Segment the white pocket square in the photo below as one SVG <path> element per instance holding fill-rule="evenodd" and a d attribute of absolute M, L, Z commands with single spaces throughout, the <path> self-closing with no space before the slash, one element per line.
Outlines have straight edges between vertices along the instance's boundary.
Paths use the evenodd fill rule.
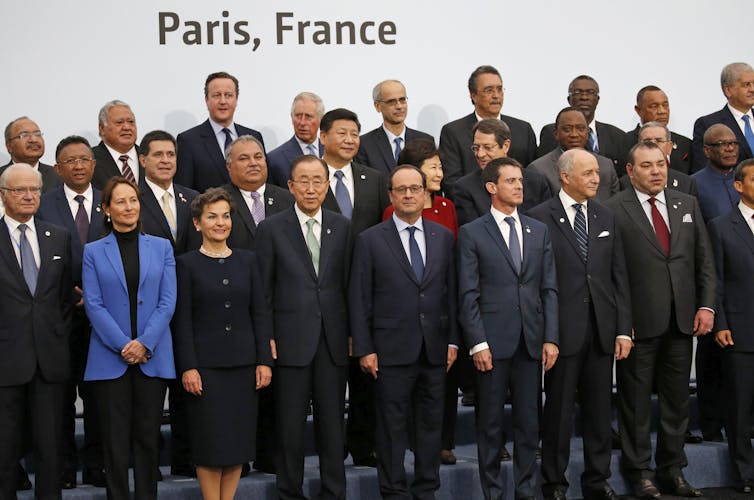
<path fill-rule="evenodd" d="M 52 259 L 53 261 L 62 259 L 62 257 L 57 255 L 54 255 Z"/>
<path fill-rule="evenodd" d="M 601 238 L 606 237 L 610 235 L 609 231 L 605 230 L 606 231 L 603 231 L 596 237 Z"/>
<path fill-rule="evenodd" d="M 691 214 L 687 213 L 688 214 L 684 214 L 682 221 L 684 223 L 693 223 L 692 217 Z"/>

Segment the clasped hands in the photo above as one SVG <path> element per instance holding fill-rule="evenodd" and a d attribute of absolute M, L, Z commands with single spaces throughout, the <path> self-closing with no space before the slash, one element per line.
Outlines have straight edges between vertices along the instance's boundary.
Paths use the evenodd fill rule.
<path fill-rule="evenodd" d="M 121 351 L 121 357 L 127 364 L 131 365 L 148 362 L 146 361 L 148 360 L 146 347 L 137 340 L 130 340 Z"/>

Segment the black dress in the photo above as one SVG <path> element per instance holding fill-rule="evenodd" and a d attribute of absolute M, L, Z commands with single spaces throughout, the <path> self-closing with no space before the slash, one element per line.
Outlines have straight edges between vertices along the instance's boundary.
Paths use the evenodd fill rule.
<path fill-rule="evenodd" d="M 224 258 L 211 258 L 195 250 L 177 257 L 178 295 L 176 314 L 175 351 L 179 378 L 188 369 L 198 369 L 202 380 L 202 396 L 186 395 L 192 455 L 195 465 L 214 467 L 237 465 L 254 459 L 257 404 L 255 385 L 255 369 L 258 364 L 272 365 L 270 349 L 271 323 L 266 307 L 255 256 L 247 250 L 234 250 L 231 256 Z"/>

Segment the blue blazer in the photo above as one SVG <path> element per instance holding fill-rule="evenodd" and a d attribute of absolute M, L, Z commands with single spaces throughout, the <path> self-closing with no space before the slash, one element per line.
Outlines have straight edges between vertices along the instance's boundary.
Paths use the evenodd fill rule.
<path fill-rule="evenodd" d="M 287 183 L 289 176 L 292 161 L 296 158 L 304 154 L 301 149 L 294 135 L 293 137 L 273 150 L 267 155 L 268 175 L 268 182 L 286 189 L 288 188 Z M 321 158 L 324 152 L 324 147 L 320 142 L 319 147 L 319 157 Z"/>
<path fill-rule="evenodd" d="M 519 213 L 523 229 L 523 257 L 520 275 L 515 270 L 509 249 L 492 214 L 488 212 L 477 219 L 461 227 L 458 240 L 459 250 L 459 274 L 460 320 L 464 333 L 467 347 L 471 348 L 480 343 L 487 342 L 493 359 L 510 359 L 515 353 L 523 332 L 528 353 L 531 358 L 540 359 L 543 342 L 559 344 L 558 323 L 557 278 L 554 258 L 547 225 Z"/>
<path fill-rule="evenodd" d="M 126 370 L 128 366 L 119 353 L 130 340 L 130 311 L 127 287 L 121 256 L 115 236 L 112 232 L 103 239 L 87 244 L 84 249 L 83 274 L 84 305 L 92 326 L 92 332 L 84 380 L 110 380 L 120 377 Z M 174 255 L 170 242 L 162 238 L 141 234 L 138 239 L 139 251 L 139 275 L 137 329 L 137 339 L 151 352 L 152 356 L 146 363 L 139 365 L 145 376 L 175 379 L 175 370 L 170 323 L 175 308 L 177 292 Z"/>

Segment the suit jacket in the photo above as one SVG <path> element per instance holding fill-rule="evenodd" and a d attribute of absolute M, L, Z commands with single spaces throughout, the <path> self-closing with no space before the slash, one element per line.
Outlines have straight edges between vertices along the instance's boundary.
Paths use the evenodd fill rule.
<path fill-rule="evenodd" d="M 111 233 L 105 237 L 85 246 L 83 261 L 84 304 L 92 329 L 84 380 L 111 380 L 120 377 L 126 370 L 128 366 L 119 353 L 131 339 L 131 325 L 128 293 L 121 255 L 115 235 Z M 146 362 L 138 366 L 146 376 L 170 379 L 175 378 L 175 368 L 171 333 L 169 325 L 174 311 L 177 296 L 175 265 L 172 247 L 167 240 L 149 235 L 140 234 L 138 239 L 139 255 L 139 272 L 138 305 L 136 340 L 142 343 L 153 356 Z"/>
<path fill-rule="evenodd" d="M 691 176 L 674 169 L 667 169 L 667 180 L 666 189 L 670 189 L 696 197 L 698 193 L 695 180 Z M 628 175 L 623 175 L 620 179 L 620 189 L 625 190 L 633 187 Z"/>
<path fill-rule="evenodd" d="M 613 125 L 597 121 L 595 121 L 595 125 L 597 136 L 599 150 L 599 154 L 610 159 L 618 175 L 625 174 L 625 164 L 620 165 L 624 158 L 625 132 L 617 127 Z M 542 128 L 540 134 L 540 144 L 536 154 L 539 158 L 559 146 L 554 136 L 555 123 L 551 123 Z"/>
<path fill-rule="evenodd" d="M 754 352 L 754 310 L 751 306 L 751 298 L 754 294 L 754 282 L 751 278 L 754 273 L 754 235 L 739 209 L 736 205 L 729 213 L 718 217 L 708 223 L 709 234 L 714 254 L 718 279 L 716 291 L 716 312 L 713 332 L 730 329 L 735 343 L 725 349 L 740 352 Z"/>
<path fill-rule="evenodd" d="M 557 164 L 559 157 L 563 154 L 563 150 L 558 146 L 550 152 L 530 164 L 526 170 L 532 170 L 540 173 L 547 179 L 550 189 L 554 197 L 559 191 L 561 186 L 559 170 Z M 605 201 L 615 194 L 619 191 L 619 184 L 618 177 L 612 162 L 607 158 L 599 154 L 595 154 L 600 170 L 599 175 L 600 181 L 596 196 L 598 200 Z"/>
<path fill-rule="evenodd" d="M 394 154 L 395 145 L 390 143 L 387 135 L 382 125 L 361 136 L 359 149 L 355 159 L 358 162 L 388 175 L 397 164 Z M 402 146 L 415 139 L 428 139 L 434 142 L 434 138 L 430 135 L 426 133 L 406 127 L 405 134 L 405 142 Z"/>
<path fill-rule="evenodd" d="M 166 239 L 171 242 L 176 256 L 191 250 L 198 249 L 202 241 L 201 233 L 197 232 L 193 224 L 191 213 L 191 203 L 199 193 L 193 190 L 174 183 L 173 187 L 175 195 L 177 233 L 175 241 L 161 206 L 161 201 L 156 198 L 154 193 L 144 179 L 140 183 L 141 198 L 141 209 L 140 216 L 143 233 Z"/>
<path fill-rule="evenodd" d="M 122 176 L 121 170 L 114 160 L 112 156 L 102 140 L 100 143 L 92 148 L 93 153 L 96 160 L 96 164 L 91 182 L 95 188 L 102 190 L 109 179 L 115 176 Z M 138 169 L 138 181 L 141 182 L 145 175 L 144 169 L 137 159 Z M 136 145 L 136 151 L 138 156 L 140 146 Z M 129 165 L 133 168 L 135 166 Z"/>
<path fill-rule="evenodd" d="M 42 196 L 37 214 L 37 218 L 67 229 L 71 236 L 71 255 L 73 284 L 81 286 L 82 260 L 84 247 L 79 238 L 74 218 L 62 185 L 54 190 Z M 92 210 L 87 239 L 87 243 L 98 240 L 104 235 L 103 220 L 103 214 L 101 208 L 101 192 L 93 187 L 92 202 Z"/>
<path fill-rule="evenodd" d="M 694 124 L 691 154 L 691 172 L 696 172 L 706 166 L 707 160 L 704 151 L 703 135 L 710 126 L 719 123 L 726 125 L 733 131 L 739 144 L 738 163 L 746 159 L 754 157 L 740 126 L 726 104 L 721 110 L 697 119 Z M 750 125 L 754 128 L 754 122 Z"/>
<path fill-rule="evenodd" d="M 293 137 L 268 153 L 267 157 L 268 173 L 268 182 L 269 182 L 287 190 L 287 182 L 289 178 L 291 164 L 294 159 L 304 154 L 294 135 Z M 319 147 L 319 157 L 321 158 L 324 152 L 324 147 L 320 142 Z"/>
<path fill-rule="evenodd" d="M 490 196 L 484 186 L 481 176 L 482 170 L 478 169 L 459 179 L 454 188 L 456 212 L 458 217 L 458 225 L 460 226 L 476 219 L 489 211 L 491 204 Z M 539 173 L 528 169 L 523 169 L 523 183 L 524 199 L 519 211 L 524 212 L 552 198 L 553 194 L 545 177 Z"/>
<path fill-rule="evenodd" d="M 31 294 L 23 276 L 4 217 L 0 221 L 0 254 L 3 264 L 0 268 L 0 285 L 2 292 L 0 303 L 0 315 L 4 326 L 0 327 L 0 388 L 25 384 L 31 380 L 38 368 L 45 382 L 58 383 L 66 381 L 70 375 L 69 335 L 72 325 L 73 304 L 70 297 L 72 291 L 70 236 L 65 229 L 35 218 L 36 235 L 39 243 L 40 265 L 35 294 Z"/>
<path fill-rule="evenodd" d="M 224 155 L 219 146 L 216 136 L 208 119 L 202 123 L 177 135 L 177 170 L 174 181 L 179 184 L 190 188 L 202 193 L 209 187 L 218 187 L 230 182 Z M 257 131 L 234 123 L 238 137 L 246 135 L 252 135 L 264 144 L 261 134 Z"/>
<path fill-rule="evenodd" d="M 488 212 L 481 217 L 462 227 L 458 233 L 460 322 L 463 329 L 465 344 L 471 348 L 483 342 L 487 342 L 493 359 L 509 359 L 513 357 L 523 336 L 529 356 L 534 359 L 541 359 L 542 346 L 544 342 L 559 344 L 558 325 L 558 290 L 554 256 L 547 226 L 532 218 L 520 214 L 523 231 L 523 251 L 521 272 L 516 273 L 509 249 L 492 214 Z"/>
<path fill-rule="evenodd" d="M 257 231 L 257 226 L 253 219 L 249 208 L 239 188 L 232 184 L 227 184 L 222 188 L 230 193 L 235 205 L 235 212 L 231 215 L 232 227 L 231 233 L 228 239 L 228 245 L 232 248 L 241 248 L 249 250 L 255 250 Z M 289 208 L 294 204 L 294 199 L 288 190 L 268 183 L 265 186 L 265 218 Z"/>
<path fill-rule="evenodd" d="M 473 111 L 471 114 L 444 125 L 441 130 L 439 149 L 445 173 L 443 182 L 443 186 L 449 186 L 465 175 L 478 169 L 478 164 L 471 150 L 473 142 L 472 130 L 477 121 L 476 115 Z M 506 115 L 500 115 L 500 119 L 507 124 L 511 132 L 511 145 L 507 155 L 516 159 L 524 166 L 532 162 L 536 157 L 536 137 L 532 128 L 528 122 Z"/>
<path fill-rule="evenodd" d="M 671 131 L 671 139 L 675 145 L 670 156 L 670 168 L 681 172 L 685 174 L 689 174 L 691 169 L 691 139 Z M 628 152 L 638 141 L 640 125 L 637 125 L 636 128 L 626 133 L 624 140 L 624 153 L 623 158 L 618 166 L 621 175 L 626 174 L 626 164 L 628 160 Z"/>
<path fill-rule="evenodd" d="M 353 355 L 358 358 L 375 352 L 378 356 L 378 363 L 385 366 L 408 365 L 418 362 L 423 348 L 431 365 L 446 365 L 448 344 L 458 345 L 456 309 L 456 276 L 454 258 L 454 238 L 450 231 L 439 224 L 423 219 L 423 226 L 426 244 L 425 267 L 421 283 L 417 280 L 400 239 L 394 220 L 391 218 L 359 234 L 354 252 L 350 288 L 350 319 L 353 338 Z"/>
<path fill-rule="evenodd" d="M 348 316 L 347 291 L 352 242 L 350 224 L 344 216 L 323 209 L 320 245 L 319 272 L 316 272 L 293 206 L 284 211 L 266 218 L 259 226 L 257 250 L 268 308 L 273 312 L 273 334 L 276 344 L 278 356 L 276 362 L 277 366 L 308 366 L 316 354 L 321 332 L 324 336 L 332 361 L 339 366 L 345 366 L 348 362 Z"/>
<path fill-rule="evenodd" d="M 351 220 L 351 226 L 354 235 L 358 235 L 364 230 L 382 221 L 382 213 L 389 203 L 387 191 L 387 182 L 385 176 L 380 172 L 354 161 L 351 163 L 354 180 L 354 191 L 353 210 Z M 324 200 L 322 207 L 340 214 L 340 209 L 332 189 L 329 189 Z"/>
<path fill-rule="evenodd" d="M 622 243 L 612 211 L 594 200 L 589 200 L 587 205 L 588 231 L 588 249 L 586 263 L 582 258 L 574 231 L 569 221 L 560 198 L 556 196 L 550 200 L 530 210 L 527 214 L 547 225 L 555 257 L 558 281 L 559 339 L 560 356 L 576 355 L 583 348 L 587 333 L 590 311 L 593 306 L 596 322 L 596 330 L 601 348 L 604 353 L 613 353 L 616 335 L 631 335 L 631 320 L 630 293 Z"/>
<path fill-rule="evenodd" d="M 42 177 L 42 193 L 44 194 L 62 185 L 63 181 L 62 180 L 55 171 L 53 166 L 52 166 L 39 162 L 38 169 Z M 0 175 L 13 163 L 12 159 L 10 162 L 0 168 Z"/>
<path fill-rule="evenodd" d="M 665 189 L 670 231 L 670 256 L 666 255 L 659 243 L 653 227 L 641 205 L 634 189 L 626 189 L 610 199 L 607 204 L 614 212 L 623 243 L 630 283 L 634 330 L 637 339 L 655 338 L 665 333 L 670 326 L 672 306 L 674 310 L 677 328 L 682 334 L 692 335 L 695 314 L 699 307 L 714 308 L 716 279 L 712 251 L 700 208 L 695 198 L 670 189 Z"/>

